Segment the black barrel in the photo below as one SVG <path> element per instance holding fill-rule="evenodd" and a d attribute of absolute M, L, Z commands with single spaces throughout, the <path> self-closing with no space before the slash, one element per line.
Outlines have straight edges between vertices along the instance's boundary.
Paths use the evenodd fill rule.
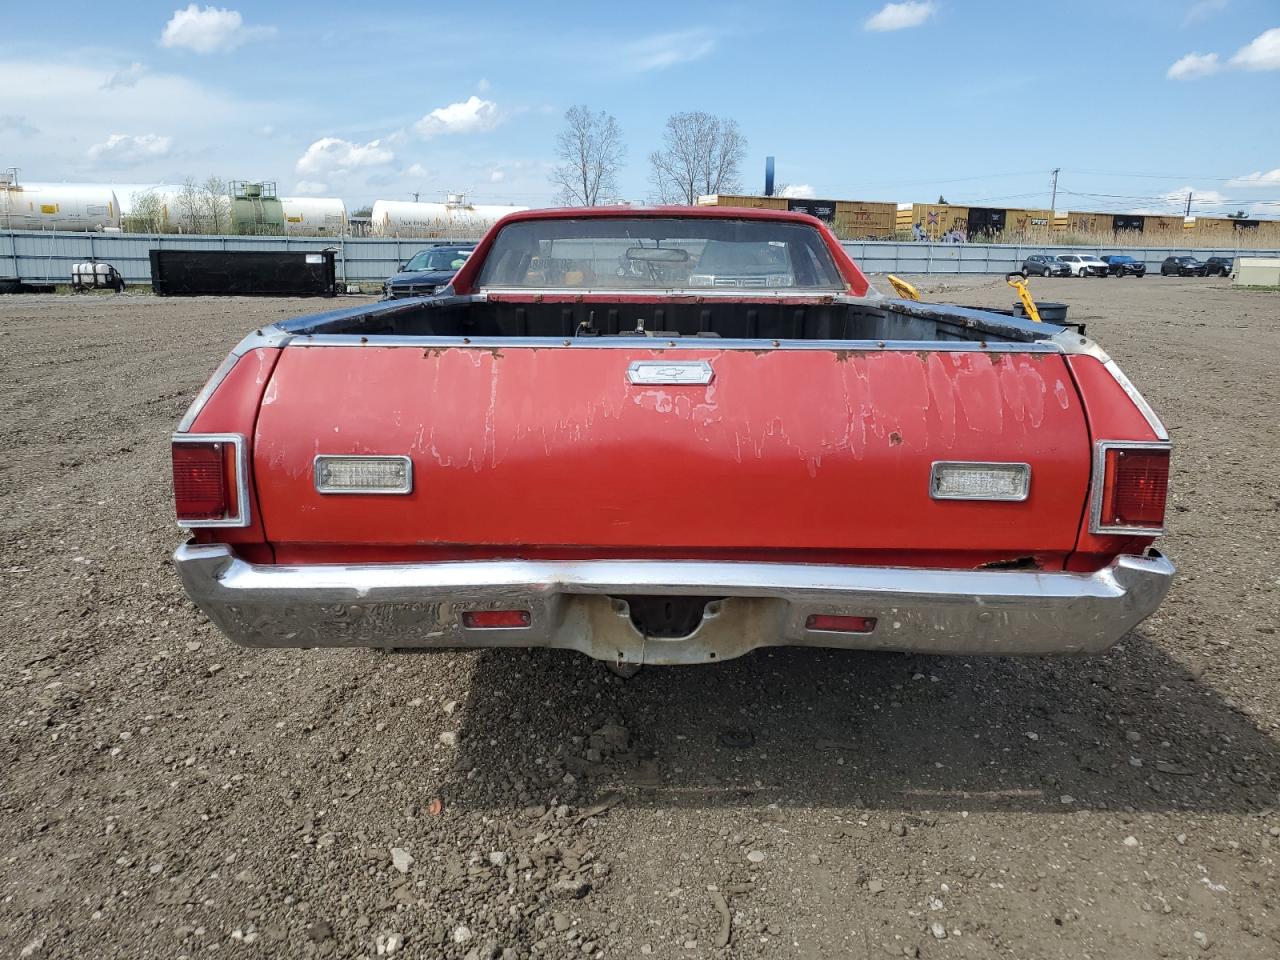
<path fill-rule="evenodd" d="M 1036 306 L 1040 317 L 1043 322 L 1061 324 L 1066 321 L 1069 305 L 1061 303 L 1039 302 Z M 1013 305 L 1013 315 L 1017 317 L 1025 317 L 1026 313 L 1022 304 L 1020 300 Z"/>

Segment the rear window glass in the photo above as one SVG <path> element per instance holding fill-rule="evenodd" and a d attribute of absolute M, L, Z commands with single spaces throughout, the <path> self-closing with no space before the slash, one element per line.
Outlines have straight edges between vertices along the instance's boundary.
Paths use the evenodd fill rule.
<path fill-rule="evenodd" d="M 477 282 L 480 288 L 685 289 L 842 289 L 844 284 L 820 233 L 808 224 L 692 217 L 688 218 L 605 218 L 532 220 L 510 224 L 502 229 L 485 259 Z"/>

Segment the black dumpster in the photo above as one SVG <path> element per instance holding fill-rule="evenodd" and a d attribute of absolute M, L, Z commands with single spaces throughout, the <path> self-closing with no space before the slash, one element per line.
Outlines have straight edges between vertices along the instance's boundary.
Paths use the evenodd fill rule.
<path fill-rule="evenodd" d="M 334 250 L 299 252 L 227 251 L 154 249 L 150 251 L 152 288 L 160 296 L 335 296 L 337 291 Z"/>

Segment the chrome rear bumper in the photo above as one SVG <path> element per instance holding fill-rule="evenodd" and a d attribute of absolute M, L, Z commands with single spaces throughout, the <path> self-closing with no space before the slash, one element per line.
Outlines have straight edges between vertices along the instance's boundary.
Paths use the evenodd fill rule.
<path fill-rule="evenodd" d="M 1106 649 L 1157 608 L 1169 590 L 1175 567 L 1163 556 L 1122 556 L 1098 573 L 942 570 L 735 562 L 665 561 L 477 561 L 407 564 L 281 566 L 247 564 L 223 545 L 184 545 L 175 553 L 175 565 L 192 599 L 235 643 L 257 647 L 357 646 L 387 648 L 552 647 L 574 649 L 600 659 L 627 663 L 686 664 L 728 659 L 759 647 L 794 645 L 949 654 L 1026 655 L 1089 653 Z M 712 596 L 701 622 L 689 636 L 673 639 L 646 637 L 631 622 L 626 595 Z M 527 609 L 531 623 L 523 628 L 473 629 L 462 626 L 463 611 Z M 812 613 L 876 617 L 875 629 L 861 634 L 826 632 L 806 627 Z"/>

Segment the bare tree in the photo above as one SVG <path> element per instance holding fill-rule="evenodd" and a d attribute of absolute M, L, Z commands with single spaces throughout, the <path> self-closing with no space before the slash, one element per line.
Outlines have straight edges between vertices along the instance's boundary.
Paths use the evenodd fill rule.
<path fill-rule="evenodd" d="M 201 187 L 200 203 L 204 232 L 219 234 L 229 231 L 231 226 L 231 206 L 228 183 L 217 176 L 209 176 Z"/>
<path fill-rule="evenodd" d="M 127 218 L 126 229 L 130 232 L 158 234 L 170 230 L 165 209 L 164 199 L 153 190 L 133 192 L 131 196 L 131 212 Z"/>
<path fill-rule="evenodd" d="M 596 206 L 616 192 L 616 176 L 625 154 L 621 130 L 615 118 L 603 111 L 595 113 L 585 105 L 574 105 L 565 114 L 566 127 L 557 137 L 557 156 L 561 163 L 550 175 L 551 182 L 559 187 L 556 200 L 566 206 Z"/>
<path fill-rule="evenodd" d="M 663 134 L 663 149 L 650 153 L 651 180 L 655 193 L 662 202 L 694 205 L 699 195 L 729 193 L 740 190 L 740 165 L 746 154 L 747 142 L 733 119 L 716 117 L 701 111 L 675 113 L 667 119 Z"/>
<path fill-rule="evenodd" d="M 202 232 L 202 215 L 204 205 L 201 188 L 193 178 L 188 177 L 184 181 L 175 199 L 178 216 L 178 226 L 181 232 L 196 234 Z"/>

